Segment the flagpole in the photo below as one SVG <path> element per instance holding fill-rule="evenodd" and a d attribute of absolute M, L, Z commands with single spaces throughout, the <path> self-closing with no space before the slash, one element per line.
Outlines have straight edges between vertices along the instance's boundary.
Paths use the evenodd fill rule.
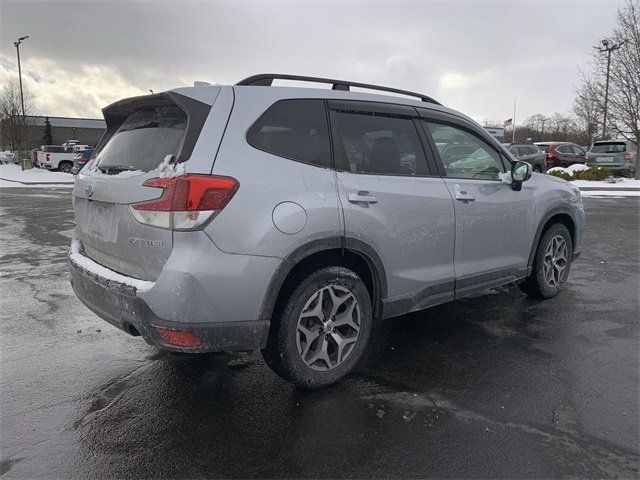
<path fill-rule="evenodd" d="M 515 139 L 516 121 L 516 98 L 514 98 L 514 103 L 513 118 L 512 137 L 512 143 L 515 143 Z"/>

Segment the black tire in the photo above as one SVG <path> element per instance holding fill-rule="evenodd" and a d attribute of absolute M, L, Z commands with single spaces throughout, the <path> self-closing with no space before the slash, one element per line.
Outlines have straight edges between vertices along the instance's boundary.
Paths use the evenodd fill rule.
<path fill-rule="evenodd" d="M 368 290 L 358 275 L 349 269 L 337 266 L 330 266 L 318 270 L 308 275 L 292 292 L 283 307 L 274 316 L 267 345 L 262 351 L 263 358 L 272 370 L 281 377 L 299 387 L 307 389 L 319 389 L 337 382 L 354 368 L 362 357 L 368 345 L 372 326 L 372 313 L 371 300 Z M 342 290 L 347 290 L 356 299 L 360 314 L 359 329 L 355 342 L 345 355 L 344 360 L 332 368 L 325 362 L 328 369 L 323 371 L 316 370 L 306 363 L 298 349 L 299 336 L 298 323 L 304 308 L 314 297 L 319 290 L 334 286 Z M 323 336 L 328 339 L 330 334 L 321 334 L 310 344 L 317 346 Z M 326 328 L 319 322 L 319 329 Z"/>
<path fill-rule="evenodd" d="M 542 171 L 541 167 L 537 165 L 534 165 L 533 167 L 533 171 L 537 173 L 541 173 Z"/>
<path fill-rule="evenodd" d="M 519 286 L 522 291 L 532 298 L 545 299 L 550 298 L 558 294 L 564 283 L 567 279 L 570 272 L 571 263 L 573 256 L 573 247 L 570 233 L 565 225 L 558 223 L 549 227 L 542 236 L 537 247 L 531 275 L 522 283 Z M 545 255 L 551 241 L 558 236 L 562 237 L 566 243 L 566 265 L 562 273 L 559 277 L 558 285 L 551 285 L 545 278 L 545 271 L 544 267 Z"/>
<path fill-rule="evenodd" d="M 564 162 L 560 164 L 560 167 L 564 168 L 568 168 L 569 166 L 569 164 L 565 162 Z"/>
<path fill-rule="evenodd" d="M 71 173 L 71 171 L 73 167 L 73 163 L 64 161 L 59 164 L 58 168 L 61 172 L 66 173 Z"/>

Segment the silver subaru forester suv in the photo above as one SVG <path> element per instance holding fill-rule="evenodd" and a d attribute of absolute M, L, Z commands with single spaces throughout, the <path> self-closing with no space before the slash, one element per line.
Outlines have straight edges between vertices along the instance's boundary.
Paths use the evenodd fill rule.
<path fill-rule="evenodd" d="M 516 161 L 503 146 L 471 119 L 421 94 L 354 82 L 263 73 L 229 86 L 194 86 L 117 102 L 103 109 L 107 130 L 88 165 L 78 174 L 73 193 L 76 224 L 69 257 L 73 289 L 85 305 L 109 323 L 162 349 L 186 352 L 261 350 L 267 363 L 279 375 L 301 387 L 318 388 L 333 383 L 353 369 L 367 348 L 373 322 L 433 306 L 504 284 L 516 283 L 531 296 L 548 299 L 558 293 L 581 249 L 585 216 L 579 191 L 561 179 L 531 172 L 531 165 Z M 274 79 L 330 84 L 333 88 L 272 87 Z M 351 86 L 383 92 L 379 94 L 350 91 Z"/>

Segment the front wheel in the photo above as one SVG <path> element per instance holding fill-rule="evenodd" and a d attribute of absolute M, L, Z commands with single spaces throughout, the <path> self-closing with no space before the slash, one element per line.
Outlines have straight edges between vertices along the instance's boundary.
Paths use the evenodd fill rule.
<path fill-rule="evenodd" d="M 573 248 L 571 236 L 567 228 L 562 224 L 554 224 L 545 231 L 538 245 L 534 259 L 532 273 L 519 287 L 532 298 L 551 298 L 557 294 L 568 277 L 573 256 Z"/>
<path fill-rule="evenodd" d="M 534 165 L 533 167 L 533 171 L 537 173 L 541 173 L 542 171 L 541 167 L 537 165 Z"/>
<path fill-rule="evenodd" d="M 344 267 L 332 266 L 315 271 L 305 278 L 289 297 L 282 311 L 273 318 L 271 330 L 267 345 L 262 353 L 265 360 L 275 373 L 298 386 L 309 389 L 322 388 L 338 381 L 353 369 L 364 353 L 369 340 L 372 323 L 371 299 L 365 285 L 356 273 Z"/>

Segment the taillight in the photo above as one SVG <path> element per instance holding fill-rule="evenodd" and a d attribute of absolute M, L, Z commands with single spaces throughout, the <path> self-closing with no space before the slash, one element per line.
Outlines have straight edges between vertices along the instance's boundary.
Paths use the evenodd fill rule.
<path fill-rule="evenodd" d="M 141 223 L 155 227 L 176 230 L 193 230 L 199 228 L 219 213 L 228 203 L 235 194 L 239 187 L 238 181 L 230 177 L 191 174 L 175 177 L 167 177 L 153 178 L 144 182 L 144 186 L 164 189 L 162 195 L 155 199 L 130 205 L 130 209 L 134 217 Z"/>
<path fill-rule="evenodd" d="M 585 153 L 585 160 L 587 160 L 588 162 L 589 157 L 589 153 L 587 153 L 589 152 Z"/>
<path fill-rule="evenodd" d="M 633 158 L 633 156 L 632 152 L 625 152 L 625 157 L 624 155 L 625 161 L 626 161 L 630 162 Z"/>
<path fill-rule="evenodd" d="M 551 159 L 556 158 L 556 153 L 553 147 L 554 146 L 549 146 L 547 156 Z"/>
<path fill-rule="evenodd" d="M 50 154 L 48 153 L 46 153 L 45 157 L 45 161 L 48 162 L 50 161 Z"/>

